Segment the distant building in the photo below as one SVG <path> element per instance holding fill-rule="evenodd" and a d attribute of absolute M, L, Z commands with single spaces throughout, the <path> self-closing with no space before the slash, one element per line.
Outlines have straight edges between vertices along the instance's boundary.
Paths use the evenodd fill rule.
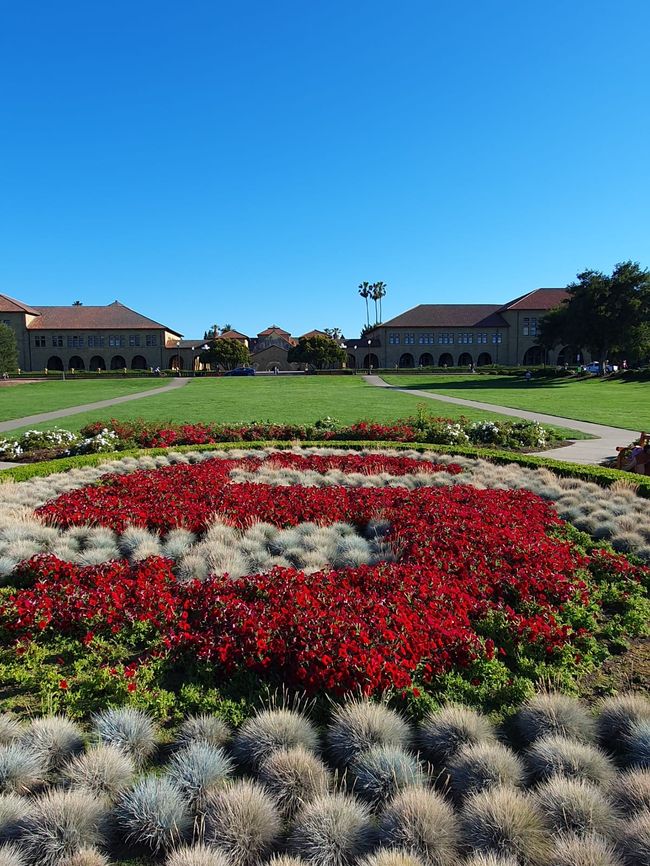
<path fill-rule="evenodd" d="M 483 366 L 492 364 L 534 366 L 544 363 L 563 365 L 577 363 L 578 351 L 584 363 L 584 353 L 566 346 L 546 353 L 536 342 L 541 318 L 569 297 L 565 289 L 539 288 L 504 304 L 425 304 L 419 305 L 380 325 L 358 340 L 347 340 L 348 366 L 381 368 L 458 367 Z"/>

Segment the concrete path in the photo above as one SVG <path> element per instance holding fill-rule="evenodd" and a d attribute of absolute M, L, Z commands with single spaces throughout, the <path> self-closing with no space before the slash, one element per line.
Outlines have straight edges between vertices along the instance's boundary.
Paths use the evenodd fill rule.
<path fill-rule="evenodd" d="M 161 387 L 123 396 L 87 404 L 79 405 L 48 412 L 11 420 L 0 423 L 0 433 L 6 432 L 24 427 L 56 420 L 72 415 L 108 408 L 112 406 L 152 396 L 157 396 L 187 385 L 193 379 L 189 378 L 174 378 Z"/>
<path fill-rule="evenodd" d="M 499 406 L 493 404 L 453 397 L 427 391 L 402 388 L 388 384 L 381 377 L 374 375 L 365 375 L 364 380 L 371 385 L 389 389 L 426 399 L 432 399 L 457 405 L 539 422 L 545 425 L 551 425 L 574 429 L 599 438 L 587 440 L 575 440 L 568 446 L 540 452 L 536 455 L 570 462 L 586 464 L 599 464 L 607 458 L 616 456 L 616 446 L 629 444 L 639 437 L 639 430 L 634 431 L 593 423 L 512 408 Z"/>

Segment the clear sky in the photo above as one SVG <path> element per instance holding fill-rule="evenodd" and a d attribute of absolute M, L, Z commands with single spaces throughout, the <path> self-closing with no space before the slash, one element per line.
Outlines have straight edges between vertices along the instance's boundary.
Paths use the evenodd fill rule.
<path fill-rule="evenodd" d="M 109 0 L 0 0 L 0 291 L 34 304 L 107 303 L 117 299 L 193 337 L 212 323 L 229 323 L 249 334 L 275 322 L 296 335 L 314 327 L 338 326 L 350 337 L 357 335 L 366 313 L 356 288 L 361 280 L 387 282 L 384 320 L 420 302 L 503 302 L 538 286 L 565 286 L 585 266 L 609 271 L 616 262 L 630 258 L 650 266 L 650 3 L 646 0 L 445 0 Z"/>

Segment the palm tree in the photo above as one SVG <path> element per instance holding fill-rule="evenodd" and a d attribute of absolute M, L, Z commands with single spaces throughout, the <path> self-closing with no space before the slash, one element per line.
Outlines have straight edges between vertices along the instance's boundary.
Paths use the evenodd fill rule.
<path fill-rule="evenodd" d="M 373 284 L 371 288 L 372 288 L 372 296 L 375 303 L 379 301 L 379 320 L 380 324 L 382 320 L 382 299 L 386 294 L 387 288 L 384 282 L 380 281 Z"/>
<path fill-rule="evenodd" d="M 368 298 L 371 297 L 372 293 L 371 285 L 366 281 L 363 281 L 358 287 L 360 296 L 364 298 L 366 305 L 367 325 L 370 325 L 369 319 Z"/>

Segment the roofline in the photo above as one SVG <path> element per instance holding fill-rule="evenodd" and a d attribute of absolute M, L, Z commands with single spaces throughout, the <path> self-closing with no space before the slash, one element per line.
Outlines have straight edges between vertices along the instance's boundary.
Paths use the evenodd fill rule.
<path fill-rule="evenodd" d="M 30 315 L 41 315 L 35 308 L 31 307 L 16 299 L 3 293 L 0 293 L 0 297 L 4 298 L 17 306 L 26 313 Z"/>

